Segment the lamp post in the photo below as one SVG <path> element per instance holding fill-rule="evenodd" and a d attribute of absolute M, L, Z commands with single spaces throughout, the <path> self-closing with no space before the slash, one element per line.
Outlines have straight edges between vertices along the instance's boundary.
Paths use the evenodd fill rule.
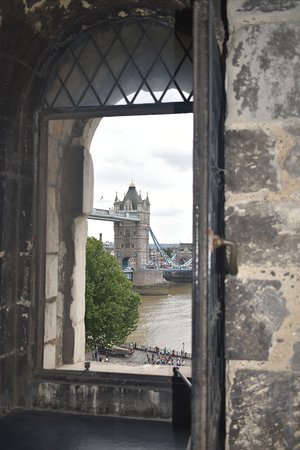
<path fill-rule="evenodd" d="M 184 347 L 185 345 L 183 341 L 182 345 L 183 349 L 183 354 L 184 352 Z"/>

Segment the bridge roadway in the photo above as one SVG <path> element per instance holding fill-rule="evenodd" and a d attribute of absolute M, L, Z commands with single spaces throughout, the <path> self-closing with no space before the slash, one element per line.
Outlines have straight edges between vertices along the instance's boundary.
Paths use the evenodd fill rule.
<path fill-rule="evenodd" d="M 111 209 L 107 210 L 94 208 L 92 213 L 88 216 L 89 219 L 106 221 L 119 222 L 126 220 L 126 221 L 130 221 L 139 222 L 140 218 L 135 213 L 128 211 L 115 211 Z"/>

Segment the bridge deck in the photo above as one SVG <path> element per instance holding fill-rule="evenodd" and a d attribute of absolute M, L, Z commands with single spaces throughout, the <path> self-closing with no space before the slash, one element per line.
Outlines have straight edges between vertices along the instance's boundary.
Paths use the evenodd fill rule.
<path fill-rule="evenodd" d="M 134 213 L 126 211 L 122 212 L 124 211 L 117 212 L 113 210 L 98 209 L 94 208 L 92 213 L 88 216 L 89 219 L 105 221 L 119 222 L 124 221 L 130 221 L 139 222 L 140 218 Z"/>

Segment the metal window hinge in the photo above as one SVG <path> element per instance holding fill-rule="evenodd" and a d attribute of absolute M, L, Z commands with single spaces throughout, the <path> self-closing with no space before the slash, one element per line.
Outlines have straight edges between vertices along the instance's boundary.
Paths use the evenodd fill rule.
<path fill-rule="evenodd" d="M 213 230 L 209 230 L 209 241 L 210 245 L 209 246 L 211 254 L 218 248 L 224 246 L 229 249 L 226 252 L 226 272 L 231 275 L 237 275 L 238 271 L 237 252 L 237 245 L 235 241 L 224 239 L 219 236 L 215 234 Z"/>

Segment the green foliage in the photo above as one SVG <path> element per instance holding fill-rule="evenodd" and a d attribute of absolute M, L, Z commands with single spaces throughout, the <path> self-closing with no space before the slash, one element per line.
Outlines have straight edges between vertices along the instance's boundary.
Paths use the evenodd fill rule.
<path fill-rule="evenodd" d="M 102 243 L 95 238 L 88 238 L 86 250 L 86 307 L 85 322 L 87 335 L 92 337 L 93 342 L 102 342 L 107 347 L 123 343 L 128 335 L 136 329 L 138 321 L 138 309 L 141 299 L 139 295 L 132 291 L 132 284 L 123 274 L 119 265 L 113 256 L 107 253 L 104 249 Z"/>

